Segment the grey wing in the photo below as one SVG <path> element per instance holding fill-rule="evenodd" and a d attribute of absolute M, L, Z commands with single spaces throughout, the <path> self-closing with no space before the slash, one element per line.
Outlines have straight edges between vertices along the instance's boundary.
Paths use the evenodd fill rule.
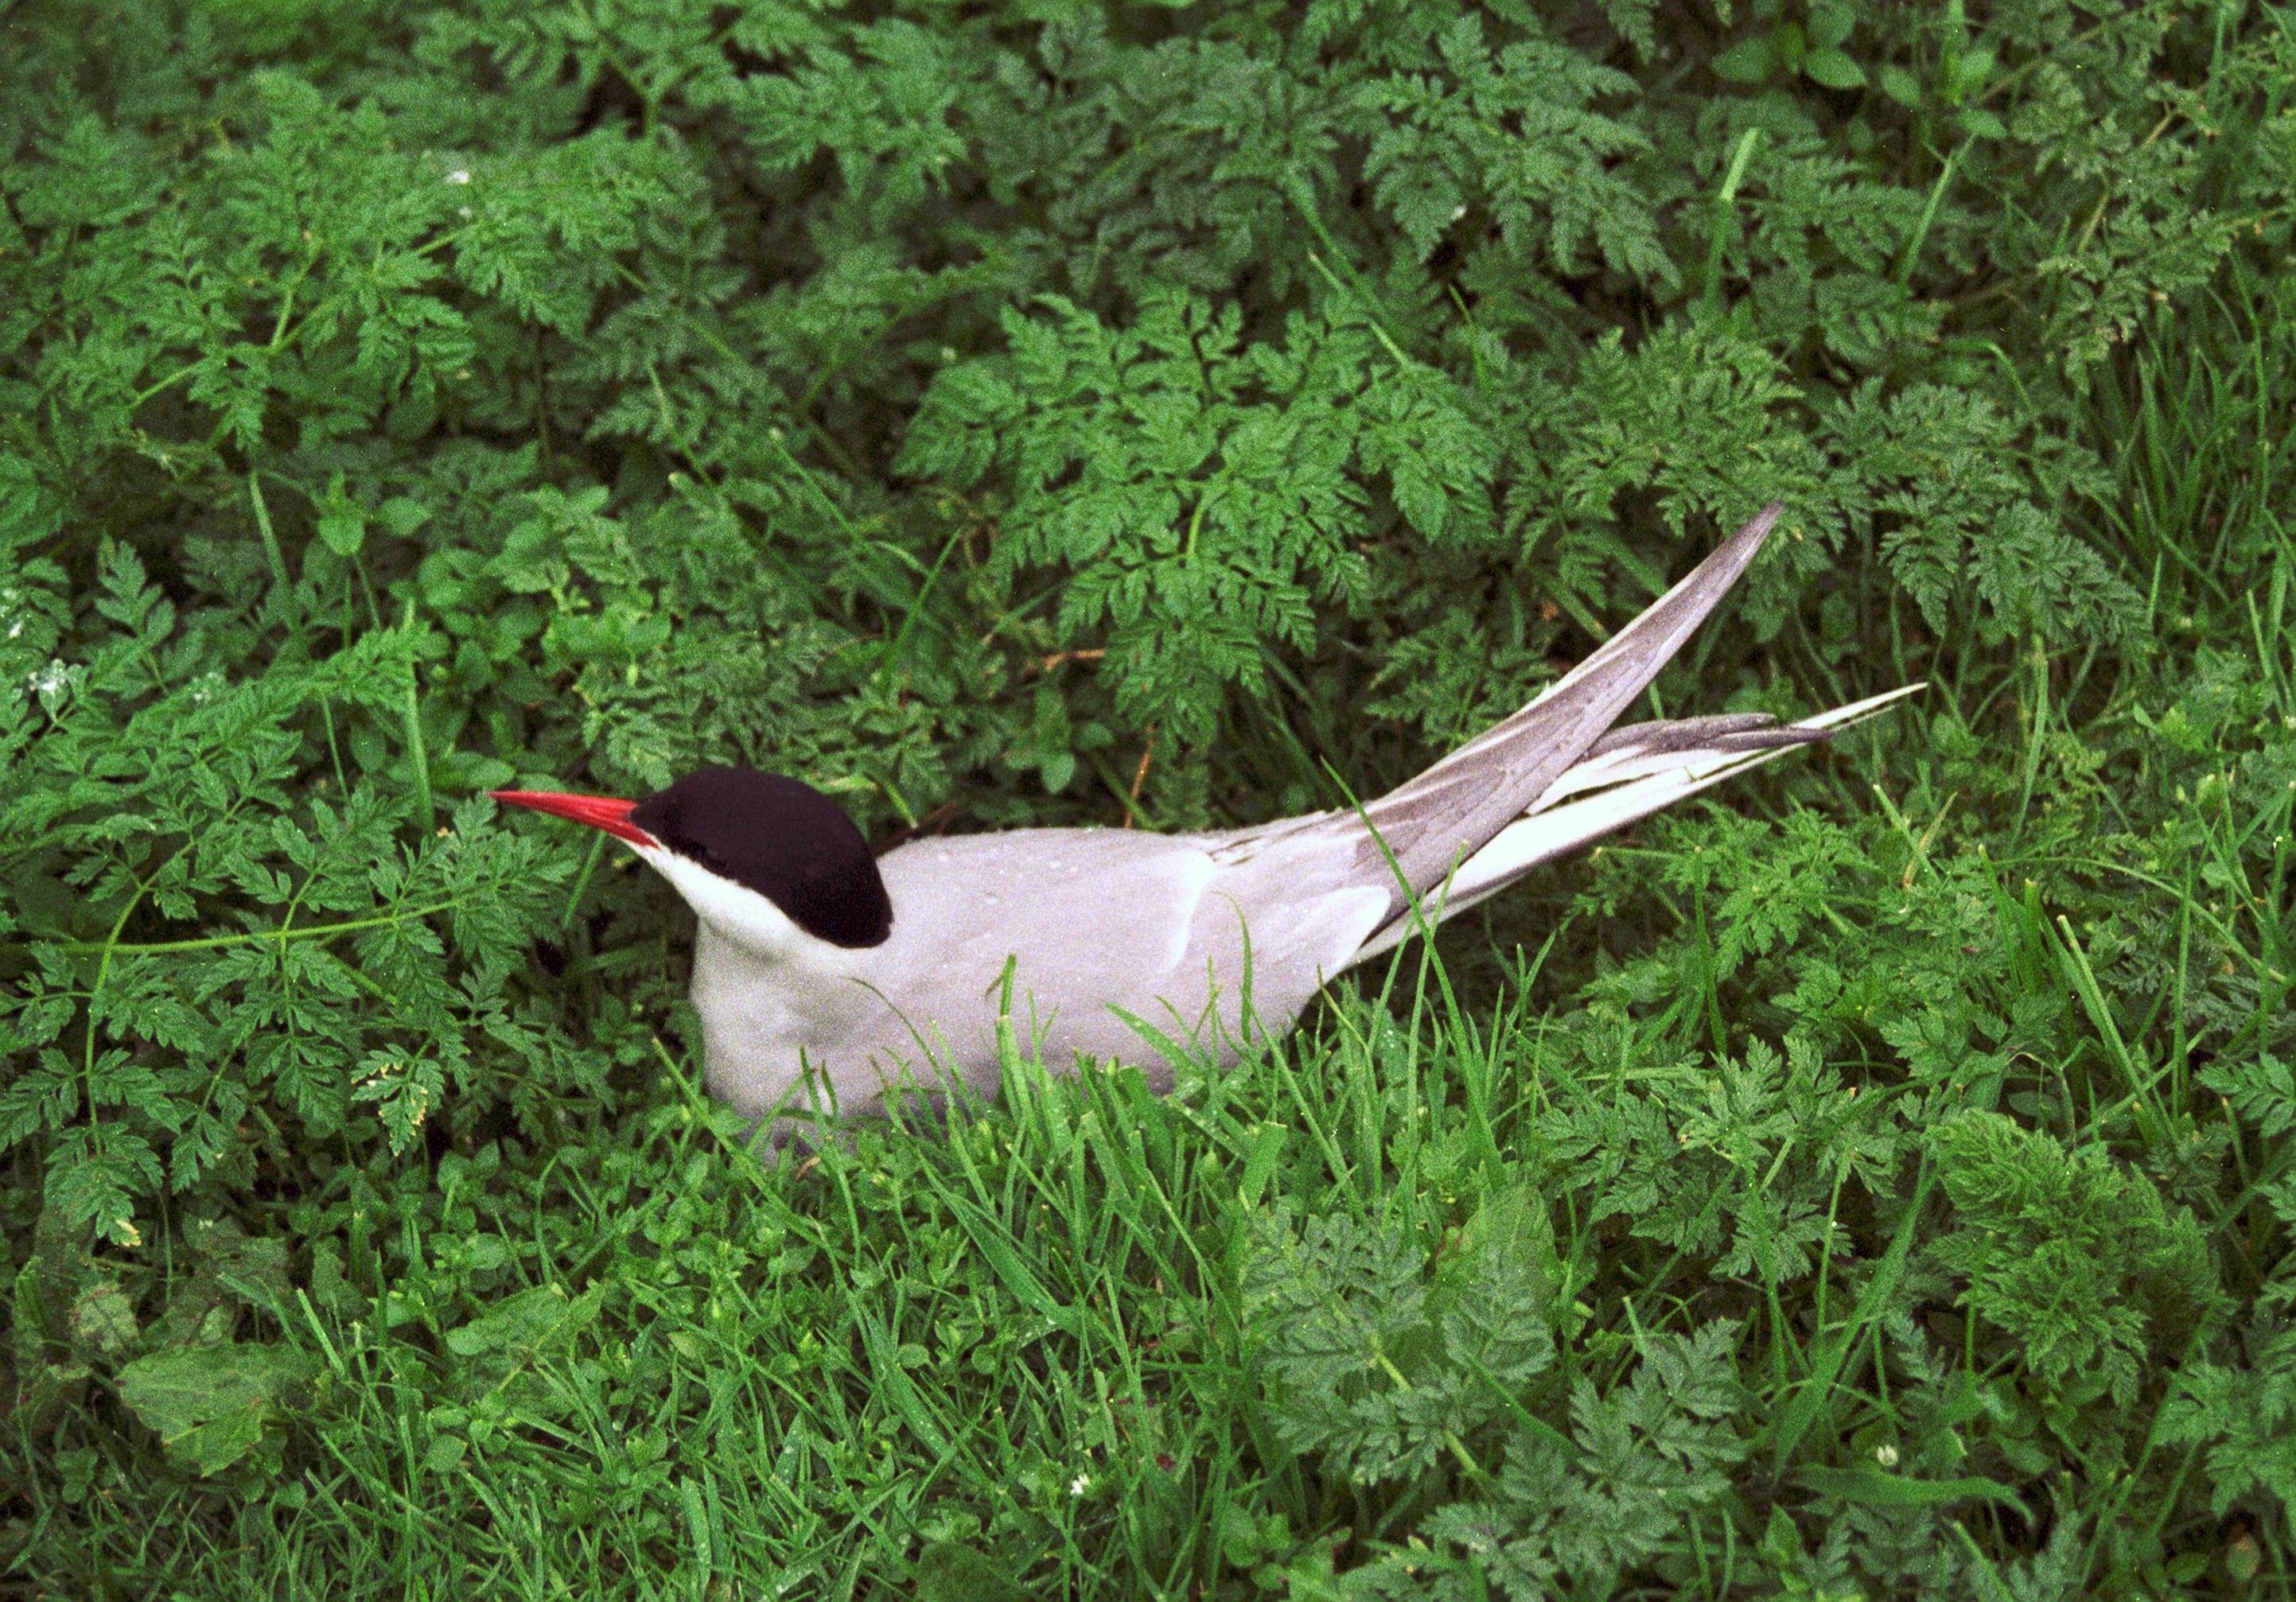
<path fill-rule="evenodd" d="M 1604 835 L 1770 760 L 1785 750 L 1826 739 L 1926 686 L 1918 682 L 1779 727 L 1765 715 L 1740 715 L 1636 724 L 1614 732 L 1453 873 L 1425 910 L 1437 921 L 1478 903 L 1531 871 Z M 1414 931 L 1414 920 L 1401 916 L 1382 926 L 1356 953 L 1357 961 L 1394 947 Z"/>
<path fill-rule="evenodd" d="M 1794 744 L 1815 736 L 1764 732 L 1744 718 L 1700 719 L 1605 736 L 1611 724 L 1718 603 L 1755 556 L 1783 510 L 1773 502 L 1683 579 L 1568 674 L 1521 710 L 1357 813 L 1331 812 L 1287 820 L 1205 841 L 1216 861 L 1239 863 L 1318 840 L 1345 840 L 1353 853 L 1345 883 L 1382 887 L 1388 899 L 1382 923 L 1403 916 L 1414 897 L 1424 897 L 1589 756 L 1623 749 L 1628 741 L 1675 738 L 1688 747 L 1725 736 Z M 1672 736 L 1652 733 L 1660 727 L 1680 731 Z"/>
<path fill-rule="evenodd" d="M 917 1015 L 907 1021 L 920 1034 L 928 1018 L 961 1053 L 992 1046 L 1005 963 L 1014 965 L 1014 1024 L 1022 1037 L 1044 1034 L 1056 1049 L 1110 1053 L 1109 1004 L 1141 1004 L 1183 967 L 1193 908 L 1216 871 L 1200 846 L 1168 838 L 1106 830 L 1036 830 L 913 842 L 879 860 L 898 911 L 888 965 L 897 988 Z"/>
<path fill-rule="evenodd" d="M 1388 883 L 1363 879 L 1353 840 L 1309 830 L 1293 832 L 1249 831 L 1219 843 L 1209 854 L 1216 870 L 1193 910 L 1178 979 L 1189 981 L 1188 994 L 1201 998 L 1205 1016 L 1216 1015 L 1229 1041 L 1243 1040 L 1247 1014 L 1254 1027 L 1280 1033 L 1324 985 L 1355 961 L 1364 943 L 1388 916 Z"/>
<path fill-rule="evenodd" d="M 843 1053 L 909 1058 L 942 1049 L 977 1082 L 993 1085 L 994 1036 L 1006 960 L 1013 961 L 1013 1025 L 1025 1051 L 1040 1043 L 1049 1063 L 1066 1063 L 1071 1052 L 1140 1060 L 1141 1046 L 1126 1013 L 1174 1037 L 1228 1054 L 1244 1034 L 1244 1004 L 1269 1029 L 1289 1022 L 1326 977 L 1342 969 L 1384 912 L 1388 894 L 1353 877 L 1353 843 L 1337 838 L 1306 839 L 1272 850 L 1241 847 L 1247 836 L 1160 836 L 1109 830 L 1043 830 L 911 843 L 879 860 L 898 911 L 884 964 L 888 1003 L 845 1043 Z"/>
<path fill-rule="evenodd" d="M 1413 895 L 1425 895 L 1583 758 L 1728 592 L 1758 552 L 1784 508 L 1773 502 L 1674 587 L 1535 701 L 1365 809 Z M 1407 902 L 1399 886 L 1390 911 L 1399 911 Z"/>

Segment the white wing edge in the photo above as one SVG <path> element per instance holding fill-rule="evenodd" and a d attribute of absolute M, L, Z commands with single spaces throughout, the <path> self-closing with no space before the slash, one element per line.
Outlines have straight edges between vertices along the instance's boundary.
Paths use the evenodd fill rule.
<path fill-rule="evenodd" d="M 1509 825 L 1457 869 L 1446 889 L 1428 898 L 1427 910 L 1436 922 L 1476 904 L 1532 870 L 1611 831 L 1801 747 L 1782 746 L 1751 751 L 1718 751 L 1701 747 L 1638 756 L 1628 751 L 1591 759 L 1561 776 L 1522 818 Z M 1787 724 L 1785 728 L 1822 733 L 1849 726 L 1927 687 L 1919 682 Z M 1414 933 L 1417 920 L 1405 916 L 1378 931 L 1353 955 L 1349 966 L 1391 949 Z M 1584 799 L 1556 805 L 1558 798 L 1595 785 L 1609 786 Z"/>

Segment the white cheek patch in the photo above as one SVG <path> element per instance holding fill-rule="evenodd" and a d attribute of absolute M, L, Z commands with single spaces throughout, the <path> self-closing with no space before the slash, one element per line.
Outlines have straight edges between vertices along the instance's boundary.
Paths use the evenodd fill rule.
<path fill-rule="evenodd" d="M 663 848 L 634 846 L 636 853 L 665 877 L 706 924 L 728 943 L 766 956 L 788 954 L 800 946 L 816 944 L 767 898 L 704 868 L 686 857 Z"/>

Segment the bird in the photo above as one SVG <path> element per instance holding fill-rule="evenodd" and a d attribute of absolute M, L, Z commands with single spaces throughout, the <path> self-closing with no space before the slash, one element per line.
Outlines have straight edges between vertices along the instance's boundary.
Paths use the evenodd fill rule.
<path fill-rule="evenodd" d="M 1773 502 L 1650 607 L 1532 701 L 1396 789 L 1367 803 L 1226 830 L 1175 834 L 1108 828 L 1042 828 L 914 838 L 879 856 L 836 803 L 800 779 L 738 767 L 708 765 L 639 800 L 524 789 L 490 791 L 494 800 L 603 830 L 668 879 L 697 917 L 689 995 L 701 1023 L 704 1083 L 710 1094 L 786 1143 L 803 1124 L 898 1110 L 914 1097 L 943 1108 L 958 1084 L 993 1100 L 1008 1062 L 1068 1073 L 1080 1058 L 1128 1060 L 1162 1094 L 1176 1078 L 1165 1041 L 1232 1067 L 1254 1031 L 1283 1034 L 1332 978 L 1501 891 L 1545 862 L 1792 748 L 1822 740 L 1923 686 L 1906 686 L 1783 726 L 1765 714 L 1718 715 L 1611 726 L 1732 587 L 1760 549 L 1784 508 Z"/>

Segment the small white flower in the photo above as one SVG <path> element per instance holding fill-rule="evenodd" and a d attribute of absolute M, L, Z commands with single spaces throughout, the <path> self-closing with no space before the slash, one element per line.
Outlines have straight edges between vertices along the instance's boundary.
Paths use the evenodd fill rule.
<path fill-rule="evenodd" d="M 1884 1443 L 1875 1449 L 1874 1455 L 1877 1463 L 1884 1468 L 1894 1468 L 1899 1461 L 1899 1454 L 1895 1445 Z"/>
<path fill-rule="evenodd" d="M 49 710 L 53 711 L 59 699 L 76 676 L 71 668 L 60 659 L 52 659 L 49 664 L 28 675 L 29 685 Z"/>
<path fill-rule="evenodd" d="M 472 218 L 473 215 L 472 208 L 467 206 L 457 208 L 457 214 L 462 219 L 468 220 Z"/>
<path fill-rule="evenodd" d="M 1080 1498 L 1092 1483 L 1088 1474 L 1080 1473 L 1072 1479 L 1070 1488 L 1070 1493 L 1072 1498 Z"/>
<path fill-rule="evenodd" d="M 445 182 L 452 185 L 466 185 L 472 181 L 471 174 L 467 169 L 455 168 L 449 171 L 445 177 Z"/>
<path fill-rule="evenodd" d="M 1461 204 L 1455 208 L 1450 216 L 1450 221 L 1456 223 L 1464 218 L 1467 214 L 1468 208 L 1466 205 Z"/>

